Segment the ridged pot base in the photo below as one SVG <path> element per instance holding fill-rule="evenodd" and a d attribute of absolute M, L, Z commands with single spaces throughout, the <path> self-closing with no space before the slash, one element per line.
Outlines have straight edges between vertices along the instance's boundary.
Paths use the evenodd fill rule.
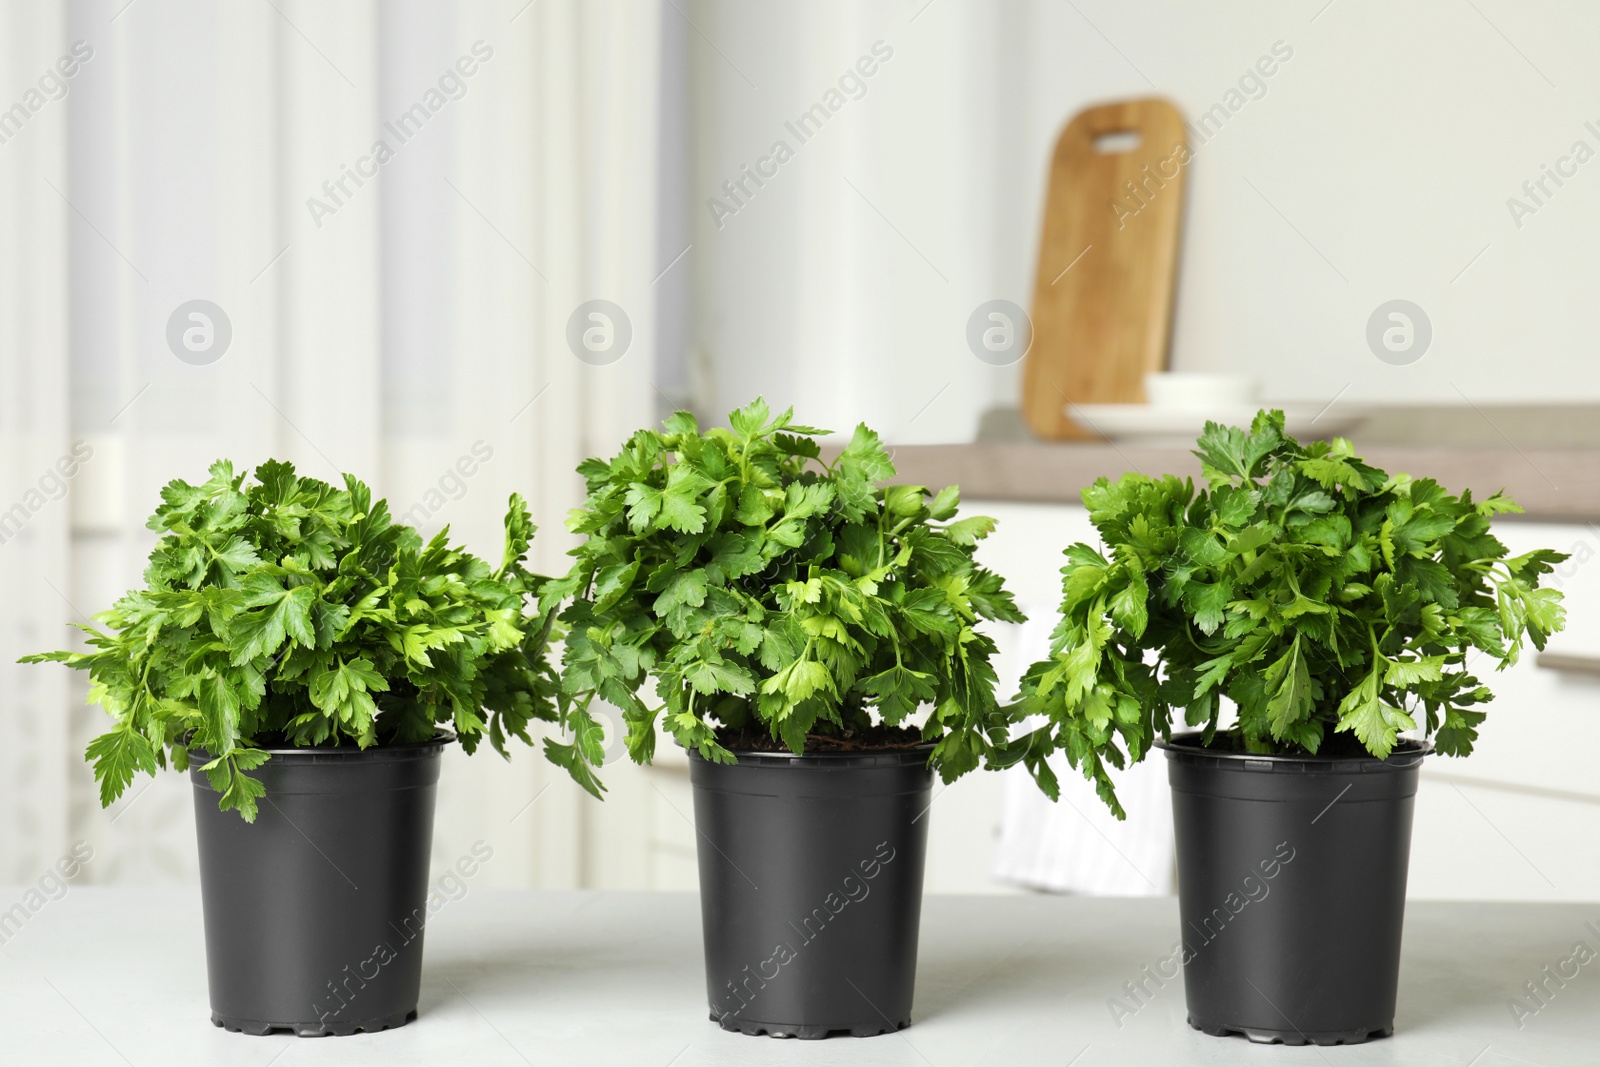
<path fill-rule="evenodd" d="M 751 1036 L 768 1036 L 776 1038 L 797 1038 L 801 1040 L 816 1040 L 834 1036 L 871 1037 L 904 1029 L 910 1025 L 909 1017 L 892 1025 L 886 1023 L 865 1026 L 831 1027 L 824 1025 L 801 1025 L 761 1022 L 712 1013 L 710 1018 L 725 1030 Z"/>
<path fill-rule="evenodd" d="M 356 1033 L 373 1033 L 406 1025 L 417 1017 L 417 1011 L 411 1011 L 369 1020 L 332 1023 L 277 1022 L 228 1018 L 214 1012 L 211 1016 L 213 1025 L 231 1032 L 260 1036 L 287 1031 L 301 1037 L 350 1036 Z"/>
<path fill-rule="evenodd" d="M 1371 1039 L 1392 1036 L 1393 1024 L 1381 1029 L 1369 1030 L 1321 1031 L 1305 1033 L 1293 1030 L 1276 1030 L 1234 1027 L 1223 1024 L 1208 1025 L 1191 1017 L 1187 1020 L 1192 1028 L 1212 1036 L 1222 1037 L 1240 1035 L 1255 1043 L 1301 1046 L 1307 1044 L 1322 1046 L 1361 1044 Z"/>

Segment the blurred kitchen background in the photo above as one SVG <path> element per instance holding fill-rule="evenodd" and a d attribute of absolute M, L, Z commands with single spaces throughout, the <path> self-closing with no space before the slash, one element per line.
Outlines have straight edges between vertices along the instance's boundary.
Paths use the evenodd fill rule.
<path fill-rule="evenodd" d="M 212 458 L 288 457 L 319 478 L 349 469 L 372 481 L 406 520 L 495 553 L 507 494 L 524 492 L 542 526 L 536 562 L 563 569 L 564 513 L 582 497 L 574 465 L 677 406 L 711 420 L 760 393 L 816 425 L 881 429 L 911 481 L 964 480 L 969 506 L 1002 519 L 983 556 L 1005 574 L 1036 621 L 999 632 L 1008 686 L 1049 638 L 1061 548 L 1093 534 L 1074 500 L 1086 477 L 1183 459 L 1181 449 L 1035 443 L 1017 414 L 1022 365 L 978 358 L 967 321 L 988 300 L 1031 306 L 1050 152 L 1065 122 L 1091 103 L 1160 95 L 1195 123 L 1170 351 L 1171 368 L 1253 376 L 1267 400 L 1327 410 L 1382 462 L 1528 498 L 1531 517 L 1498 530 L 1516 552 L 1544 544 L 1576 553 L 1559 575 L 1571 616 L 1556 658 L 1509 671 L 1473 759 L 1429 762 L 1418 804 L 1410 892 L 1428 898 L 1593 899 L 1600 891 L 1600 854 L 1574 837 L 1600 803 L 1585 736 L 1600 713 L 1600 531 L 1600 363 L 1595 360 L 1600 210 L 1600 6 L 1503 0 L 1259 0 L 1222 5 L 1072 0 L 0 0 L 0 517 L 0 882 L 26 882 L 78 838 L 96 849 L 85 879 L 135 885 L 196 880 L 189 783 L 169 773 L 102 812 L 80 753 L 105 722 L 68 671 L 12 666 L 16 655 L 69 641 L 68 629 L 137 581 L 153 535 L 142 526 L 166 479 L 201 477 Z M 670 750 L 653 770 L 614 763 L 607 802 L 595 804 L 534 753 L 449 757 L 434 855 L 444 864 L 481 838 L 495 848 L 483 884 L 693 889 L 694 837 L 686 769 Z M 1167 893 L 1173 887 L 1161 760 L 1128 789 L 1130 824 L 1115 827 L 1085 787 L 1049 811 L 1008 775 L 972 774 L 933 803 L 930 891 Z M 1384 360 L 1367 340 L 1374 309 L 1400 299 L 1424 313 L 1432 342 L 1412 361 Z M 602 320 L 615 336 L 600 354 L 569 344 L 569 330 Z"/>

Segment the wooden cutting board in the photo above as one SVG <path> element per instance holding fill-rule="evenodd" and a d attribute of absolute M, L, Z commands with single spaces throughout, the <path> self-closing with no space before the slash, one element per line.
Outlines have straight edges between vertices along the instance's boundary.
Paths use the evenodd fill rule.
<path fill-rule="evenodd" d="M 1023 367 L 1022 414 L 1035 433 L 1047 439 L 1096 439 L 1092 426 L 1068 417 L 1068 404 L 1144 403 L 1143 375 L 1165 369 L 1167 362 L 1188 149 L 1181 113 L 1166 100 L 1150 98 L 1096 106 L 1076 114 L 1058 138 L 1050 171 L 1032 314 L 1033 340 Z"/>

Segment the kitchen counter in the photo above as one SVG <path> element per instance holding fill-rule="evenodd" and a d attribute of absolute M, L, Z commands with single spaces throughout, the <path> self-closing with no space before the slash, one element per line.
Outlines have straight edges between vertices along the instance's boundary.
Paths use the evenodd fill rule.
<path fill-rule="evenodd" d="M 1525 519 L 1545 521 L 1600 522 L 1600 405 L 1380 407 L 1344 433 L 1367 460 L 1385 471 L 1434 478 L 1453 492 L 1468 488 L 1478 497 L 1503 489 L 1526 509 Z M 1200 478 L 1200 465 L 1187 446 L 1159 446 L 1104 442 L 1043 442 L 1032 435 L 1015 409 L 996 408 L 984 415 L 976 443 L 900 445 L 892 449 L 898 481 L 937 488 L 956 483 L 967 500 L 1079 504 L 1081 489 L 1100 477 L 1116 478 L 1126 471 Z"/>
<path fill-rule="evenodd" d="M 1168 955 L 1177 931 L 1173 899 L 930 896 L 925 902 L 913 1026 L 897 1034 L 802 1043 L 724 1033 L 706 1018 L 697 898 L 689 894 L 469 890 L 430 920 L 419 1019 L 398 1030 L 345 1038 L 252 1037 L 224 1032 L 209 1023 L 198 890 L 72 888 L 63 899 L 46 903 L 0 949 L 0 1064 L 297 1066 L 321 1064 L 621 1065 L 641 1067 L 753 1064 L 905 1065 L 909 1067 L 1211 1065 L 1371 1064 L 1576 1067 L 1600 1062 L 1600 972 L 1600 960 L 1588 963 L 1519 1028 L 1507 1004 L 1546 965 L 1556 969 L 1580 940 L 1600 948 L 1600 905 L 1413 903 L 1408 907 L 1396 1036 L 1349 1048 L 1271 1047 L 1201 1035 L 1185 1026 L 1182 981 L 1168 982 L 1135 1011 L 1121 987 Z M 0 890 L 0 903 L 20 900 L 22 890 Z M 1107 1002 L 1124 997 L 1119 1023 Z"/>
<path fill-rule="evenodd" d="M 1153 476 L 1172 474 L 1200 478 L 1200 464 L 1186 448 L 1103 443 L 1051 443 L 1036 441 L 981 441 L 969 444 L 902 445 L 892 449 L 897 481 L 934 487 L 959 484 L 964 499 L 1079 504 L 1081 489 L 1100 477 L 1115 478 L 1130 470 Z M 1411 444 L 1365 445 L 1357 438 L 1357 449 L 1369 463 L 1389 472 L 1432 477 L 1454 493 L 1470 487 L 1477 498 L 1502 489 L 1525 508 L 1527 520 L 1592 522 L 1600 519 L 1600 447 L 1521 448 L 1505 444 L 1448 446 Z"/>

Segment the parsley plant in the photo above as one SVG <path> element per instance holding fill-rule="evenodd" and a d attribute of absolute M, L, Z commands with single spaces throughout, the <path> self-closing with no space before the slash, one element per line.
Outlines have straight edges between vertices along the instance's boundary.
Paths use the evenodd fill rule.
<path fill-rule="evenodd" d="M 210 757 L 202 768 L 221 796 L 219 805 L 253 821 L 264 786 L 246 774 L 270 758 L 263 745 L 382 744 L 425 741 L 447 723 L 469 753 L 485 734 L 503 756 L 509 735 L 531 744 L 526 725 L 531 719 L 555 720 L 556 672 L 545 656 L 554 616 L 531 599 L 541 579 L 523 566 L 534 530 L 521 497 L 513 494 L 506 520 L 506 548 L 499 569 L 447 543 L 447 528 L 425 544 L 413 528 L 392 523 L 385 501 L 372 502 L 370 488 L 347 473 L 342 489 L 296 474 L 290 464 L 270 460 L 256 469 L 254 483 L 220 460 L 202 485 L 171 481 L 148 525 L 162 534 L 149 559 L 144 588 L 127 593 L 86 630 L 92 651 L 37 653 L 23 662 L 58 661 L 91 674 L 89 698 L 114 716 L 116 724 L 87 747 L 105 806 L 125 792 L 135 772 L 188 767 L 191 748 Z"/>
<path fill-rule="evenodd" d="M 1421 727 L 1445 755 L 1468 755 L 1492 694 L 1469 670 L 1480 654 L 1501 668 L 1514 664 L 1525 638 L 1539 648 L 1565 623 L 1560 592 L 1538 584 L 1566 554 L 1543 549 L 1512 558 L 1489 530 L 1493 515 L 1522 510 L 1500 493 L 1474 503 L 1470 492 L 1452 495 L 1432 480 L 1387 474 L 1362 462 L 1346 439 L 1302 445 L 1285 435 L 1283 414 L 1258 413 L 1249 431 L 1208 423 L 1195 451 L 1209 486 L 1196 493 L 1192 481 L 1127 473 L 1114 483 L 1102 478 L 1081 494 L 1110 558 L 1082 542 L 1067 549 L 1060 620 L 1049 657 L 1025 672 L 1019 704 L 1046 724 L 1016 739 L 996 762 L 1025 763 L 1048 794 L 1058 790 L 1044 757 L 1061 747 L 1118 817 L 1124 816 L 1106 769 L 1143 758 L 1157 733 L 1166 739 L 1174 709 L 1182 708 L 1188 726 L 1204 726 L 1204 742 L 1256 753 L 1315 753 L 1335 747 L 1331 735 L 1351 733 L 1372 757 L 1387 758 L 1400 732 Z M 1224 695 L 1237 707 L 1237 720 L 1218 736 Z"/>
<path fill-rule="evenodd" d="M 577 779 L 597 791 L 591 768 L 602 760 L 601 730 L 589 710 L 596 697 L 622 710 L 630 755 L 641 763 L 653 757 L 657 718 L 681 745 L 719 763 L 735 760 L 723 741 L 747 728 L 764 729 L 795 753 L 805 752 L 809 738 L 834 737 L 869 727 L 874 712 L 888 726 L 904 725 L 922 705 L 932 705 L 920 734 L 937 742 L 929 759 L 947 782 L 979 765 L 1009 735 L 1009 712 L 995 698 L 994 643 L 978 629 L 979 619 L 1023 620 L 998 575 L 976 565 L 973 546 L 995 526 L 987 516 L 956 519 L 958 490 L 876 485 L 895 471 L 877 435 L 863 424 L 832 463 L 820 462 L 819 429 L 792 424 L 792 409 L 774 417 L 760 399 L 730 416 L 730 429 L 701 430 L 689 413 L 673 414 L 661 431 L 641 430 L 610 461 L 591 459 L 580 465 L 589 496 L 567 523 L 585 538 L 569 575 L 544 588 L 546 600 L 574 598 L 561 617 L 569 630 L 561 675 L 575 747 L 559 754 Z M 650 676 L 662 703 L 652 707 L 638 693 Z"/>

